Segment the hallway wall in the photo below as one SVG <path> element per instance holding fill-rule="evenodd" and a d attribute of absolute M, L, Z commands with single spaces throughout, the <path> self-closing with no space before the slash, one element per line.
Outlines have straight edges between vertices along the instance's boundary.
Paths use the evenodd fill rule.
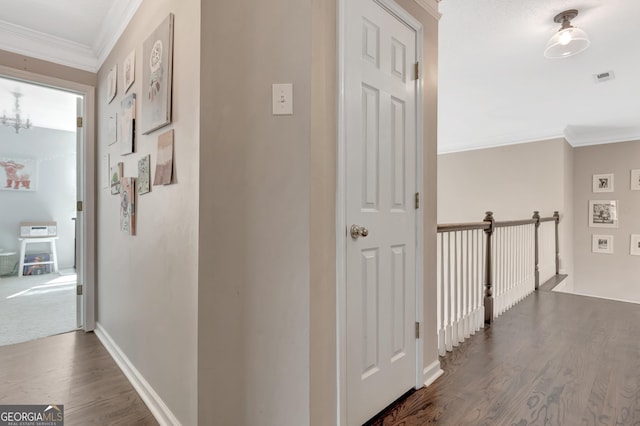
<path fill-rule="evenodd" d="M 572 240 L 573 218 L 572 178 L 573 148 L 563 138 L 499 147 L 438 155 L 438 223 L 478 222 L 483 219 L 486 211 L 493 211 L 495 219 L 499 221 L 531 218 L 535 209 L 544 217 L 552 216 L 557 209 L 560 213 L 560 271 L 571 275 L 573 264 Z"/>
<path fill-rule="evenodd" d="M 276 0 L 268 2 L 238 0 L 230 2 L 202 2 L 202 29 L 201 107 L 200 204 L 198 383 L 199 417 L 201 424 L 276 425 L 304 425 L 309 423 L 309 363 L 310 201 L 310 149 L 311 3 L 294 0 Z M 293 83 L 293 112 L 292 116 L 272 116 L 272 83 Z"/>
<path fill-rule="evenodd" d="M 137 236 L 123 234 L 119 228 L 119 213 L 120 197 L 98 185 L 97 233 L 98 291 L 97 321 L 112 338 L 177 419 L 184 425 L 197 425 L 197 305 L 198 189 L 199 128 L 200 0 L 157 0 L 143 3 L 99 71 L 97 97 L 97 156 L 99 177 L 107 173 L 100 159 L 109 152 L 112 163 L 124 161 L 124 176 L 137 177 L 137 162 L 143 155 L 151 154 L 152 180 L 156 163 L 158 135 L 171 129 L 175 130 L 174 153 L 174 183 L 166 186 L 153 186 L 150 193 L 136 196 Z M 148 135 L 142 135 L 137 120 L 135 154 L 120 156 L 118 144 L 107 146 L 108 117 L 120 112 L 120 103 L 124 97 L 122 72 L 124 59 L 134 49 L 136 53 L 135 82 L 129 92 L 137 95 L 136 117 L 141 117 L 141 99 L 147 95 L 147 85 L 142 80 L 142 70 L 149 63 L 142 55 L 142 43 L 170 13 L 174 13 L 173 106 L 172 123 Z M 106 98 L 108 72 L 118 63 L 118 85 L 116 98 L 109 104 Z"/>
<path fill-rule="evenodd" d="M 640 303 L 640 256 L 630 256 L 630 234 L 640 234 L 640 191 L 631 191 L 630 186 L 630 170 L 640 168 L 640 141 L 625 142 L 575 148 L 575 167 L 574 176 L 575 186 L 574 205 L 575 213 L 574 238 L 576 274 L 572 290 L 577 293 L 632 301 Z M 589 200 L 618 200 L 618 228 L 588 227 L 588 214 Z M 614 173 L 614 192 L 592 193 L 592 175 Z M 613 254 L 598 254 L 592 252 L 592 238 L 593 234 L 613 236 Z"/>

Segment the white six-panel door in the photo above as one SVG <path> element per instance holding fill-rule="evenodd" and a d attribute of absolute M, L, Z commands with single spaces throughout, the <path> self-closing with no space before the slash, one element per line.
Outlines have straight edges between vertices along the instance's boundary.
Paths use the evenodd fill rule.
<path fill-rule="evenodd" d="M 374 0 L 347 0 L 345 4 L 344 100 L 346 212 L 346 369 L 347 421 L 349 425 L 360 425 L 414 386 L 416 381 L 416 248 L 417 244 L 415 195 L 417 186 L 416 80 L 415 75 L 416 51 L 416 32 Z M 361 232 L 354 238 L 349 230 L 354 224 Z"/>

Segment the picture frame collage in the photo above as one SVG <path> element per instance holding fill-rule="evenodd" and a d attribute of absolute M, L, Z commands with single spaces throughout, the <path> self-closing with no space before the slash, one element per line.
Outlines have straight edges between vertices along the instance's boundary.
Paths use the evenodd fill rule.
<path fill-rule="evenodd" d="M 614 199 L 593 199 L 589 200 L 588 213 L 588 226 L 591 228 L 619 228 L 619 216 L 620 208 L 619 201 Z M 614 173 L 606 173 L 602 174 L 593 174 L 592 179 L 592 193 L 602 194 L 605 193 L 612 193 L 615 191 L 614 178 Z M 614 254 L 614 235 L 610 234 L 592 234 L 592 253 L 601 254 Z M 640 256 L 640 234 L 631 234 L 629 240 L 630 242 L 629 255 Z M 640 191 L 640 169 L 632 169 L 630 172 L 630 191 Z"/>
<path fill-rule="evenodd" d="M 119 68 L 117 63 L 110 67 L 106 80 L 106 102 L 111 105 L 118 97 L 118 89 L 120 89 L 119 105 L 115 104 L 109 112 L 107 127 L 107 147 L 116 146 L 117 153 L 108 152 L 103 156 L 105 172 L 103 188 L 110 189 L 111 195 L 120 195 L 120 230 L 126 234 L 136 235 L 136 197 L 151 193 L 151 186 L 168 185 L 174 182 L 173 167 L 173 149 L 174 133 L 173 129 L 158 135 L 155 146 L 155 180 L 151 177 L 152 165 L 152 154 L 143 150 L 137 135 L 149 135 L 172 123 L 172 83 L 174 14 L 170 13 L 149 35 L 142 44 L 142 59 L 136 62 L 136 47 L 122 60 L 119 77 Z M 136 176 L 127 176 L 127 162 L 115 160 L 115 155 L 129 156 L 137 154 L 135 162 Z M 138 77 L 142 76 L 140 83 L 136 85 L 136 65 L 140 66 Z M 142 93 L 134 93 L 137 86 Z M 115 164 L 110 164 L 113 157 Z"/>

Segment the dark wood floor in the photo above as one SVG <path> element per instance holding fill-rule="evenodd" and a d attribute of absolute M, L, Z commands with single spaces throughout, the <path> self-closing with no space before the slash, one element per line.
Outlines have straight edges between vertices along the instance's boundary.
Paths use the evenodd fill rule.
<path fill-rule="evenodd" d="M 154 425 L 158 424 L 143 402 L 94 334 L 77 331 L 24 343 L 0 347 L 0 404 L 64 404 L 65 425 Z"/>
<path fill-rule="evenodd" d="M 567 425 L 640 425 L 640 305 L 539 290 L 495 321 L 494 326 L 479 332 L 441 360 L 444 375 L 428 388 L 417 391 L 374 421 L 372 425 L 481 425 L 546 426 Z"/>

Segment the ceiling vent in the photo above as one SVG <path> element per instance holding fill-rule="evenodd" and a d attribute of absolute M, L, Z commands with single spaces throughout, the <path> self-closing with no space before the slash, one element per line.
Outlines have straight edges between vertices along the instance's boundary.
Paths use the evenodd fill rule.
<path fill-rule="evenodd" d="M 597 73 L 599 74 L 594 74 L 594 78 L 597 83 L 599 83 L 611 80 L 615 78 L 614 72 L 612 71 L 605 71 L 607 72 Z"/>

